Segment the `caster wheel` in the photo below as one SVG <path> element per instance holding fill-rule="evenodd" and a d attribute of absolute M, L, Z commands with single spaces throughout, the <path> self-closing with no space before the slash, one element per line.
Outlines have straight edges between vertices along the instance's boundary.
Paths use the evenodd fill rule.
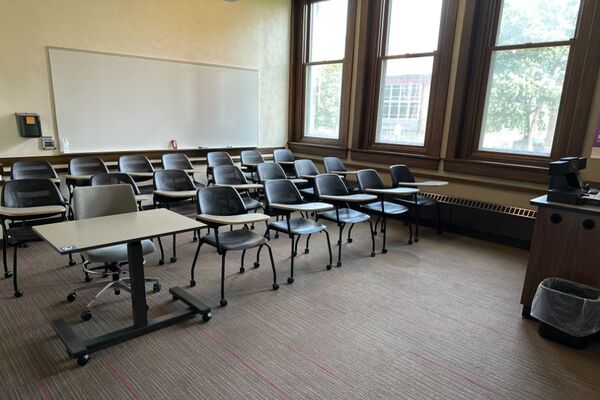
<path fill-rule="evenodd" d="M 4 275 L 5 278 L 9 278 L 12 277 L 12 272 L 5 272 Z"/>
<path fill-rule="evenodd" d="M 220 301 L 220 305 L 223 307 L 227 306 L 228 303 L 226 299 L 221 299 Z"/>
<path fill-rule="evenodd" d="M 329 263 L 326 267 L 327 270 L 331 270 L 332 269 L 332 265 L 330 264 Z"/>
<path fill-rule="evenodd" d="M 347 241 L 348 243 L 352 243 L 353 242 L 353 238 L 348 238 Z"/>
<path fill-rule="evenodd" d="M 342 262 L 337 262 L 336 267 L 338 267 L 338 268 L 342 266 Z"/>
<path fill-rule="evenodd" d="M 114 291 L 115 296 L 116 295 L 120 295 L 120 289 L 119 291 L 118 289 Z"/>
<path fill-rule="evenodd" d="M 82 312 L 80 316 L 83 321 L 89 321 L 92 317 L 92 315 L 90 311 L 86 310 L 87 311 Z"/>
<path fill-rule="evenodd" d="M 78 365 L 83 367 L 84 366 L 89 362 L 90 358 L 91 357 L 87 354 L 82 356 L 81 356 L 77 359 L 77 363 Z"/>
<path fill-rule="evenodd" d="M 245 268 L 244 267 L 240 267 L 239 272 L 241 274 L 243 274 L 245 272 Z"/>
<path fill-rule="evenodd" d="M 376 253 L 375 252 L 371 252 L 370 256 L 373 257 L 377 256 L 376 255 Z"/>
<path fill-rule="evenodd" d="M 73 293 L 68 294 L 67 299 L 68 302 L 74 302 L 77 297 L 76 293 L 72 292 Z"/>
<path fill-rule="evenodd" d="M 408 242 L 409 245 L 412 245 L 413 243 L 412 239 L 411 241 L 410 239 Z"/>
<path fill-rule="evenodd" d="M 419 238 L 415 238 L 414 241 L 415 242 L 419 242 Z"/>
<path fill-rule="evenodd" d="M 254 230 L 254 225 L 253 225 L 249 228 L 252 230 Z"/>
<path fill-rule="evenodd" d="M 277 239 L 279 238 L 279 234 L 275 234 L 274 238 Z"/>
<path fill-rule="evenodd" d="M 161 284 L 157 282 L 153 284 L 153 292 L 160 292 L 161 288 Z"/>
<path fill-rule="evenodd" d="M 160 265 L 164 265 L 165 263 L 166 262 L 162 259 L 160 259 L 158 263 Z"/>
<path fill-rule="evenodd" d="M 171 256 L 170 261 L 173 263 L 177 262 L 177 257 L 172 257 Z"/>
<path fill-rule="evenodd" d="M 256 268 L 259 268 L 260 264 L 261 263 L 256 262 L 255 261 L 253 265 L 255 269 Z"/>
<path fill-rule="evenodd" d="M 310 251 L 310 249 L 306 248 L 304 251 L 305 254 L 308 254 Z"/>
<path fill-rule="evenodd" d="M 195 287 L 196 285 L 196 281 L 194 280 L 190 280 L 190 287 Z"/>
<path fill-rule="evenodd" d="M 277 290 L 279 289 L 279 285 L 276 283 L 275 282 L 272 286 L 273 290 Z M 293 279 L 292 280 L 293 282 Z"/>
<path fill-rule="evenodd" d="M 76 262 L 74 261 L 69 261 L 68 265 L 71 266 L 77 265 L 76 264 Z"/>
<path fill-rule="evenodd" d="M 22 290 L 18 290 L 14 292 L 14 296 L 17 298 L 22 297 L 23 293 L 23 291 Z"/>
<path fill-rule="evenodd" d="M 208 322 L 212 317 L 212 314 L 210 313 L 206 313 L 208 314 L 204 314 L 202 315 L 202 319 L 204 322 Z"/>
<path fill-rule="evenodd" d="M 292 284 L 294 282 L 294 278 L 290 277 L 287 278 L 287 283 L 290 284 Z"/>
<path fill-rule="evenodd" d="M 382 254 L 386 254 L 388 251 L 388 249 L 382 249 Z"/>
<path fill-rule="evenodd" d="M 198 238 L 197 240 L 197 237 L 194 237 L 193 240 L 193 242 L 197 242 Z"/>
<path fill-rule="evenodd" d="M 85 280 L 86 283 L 88 283 L 92 281 L 94 279 L 88 276 L 86 276 L 84 280 Z"/>

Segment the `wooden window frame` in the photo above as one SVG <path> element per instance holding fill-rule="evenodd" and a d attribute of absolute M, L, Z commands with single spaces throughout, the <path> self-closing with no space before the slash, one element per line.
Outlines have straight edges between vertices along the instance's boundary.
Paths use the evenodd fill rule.
<path fill-rule="evenodd" d="M 348 5 L 346 29 L 345 58 L 341 60 L 329 60 L 325 62 L 310 62 L 308 58 L 310 42 L 309 34 L 310 8 L 311 4 L 326 0 L 293 0 L 292 5 L 291 40 L 290 82 L 289 109 L 289 131 L 288 144 L 291 150 L 310 154 L 329 155 L 333 149 L 338 156 L 345 158 L 347 143 L 349 122 L 351 89 L 356 13 L 356 0 L 348 0 Z M 321 138 L 304 135 L 305 113 L 306 78 L 308 66 L 335 63 L 341 63 L 343 69 L 340 108 L 339 138 Z"/>
<path fill-rule="evenodd" d="M 404 55 L 386 56 L 385 51 L 389 10 L 391 2 L 387 0 L 371 0 L 362 2 L 360 26 L 360 32 L 364 32 L 359 39 L 358 56 L 358 65 L 352 151 L 352 158 L 357 161 L 380 162 L 378 163 L 404 162 L 412 166 L 437 170 L 439 162 L 449 83 L 458 7 L 458 0 L 444 0 L 442 6 L 438 44 L 437 50 L 431 53 L 416 54 L 412 56 L 433 55 L 434 59 L 424 146 L 376 143 L 376 135 L 381 79 L 382 61 L 389 59 L 407 58 Z"/>
<path fill-rule="evenodd" d="M 444 171 L 464 173 L 516 180 L 545 183 L 548 179 L 547 162 L 564 156 L 581 154 L 594 87 L 590 82 L 596 82 L 600 57 L 600 4 L 591 0 L 582 0 L 574 39 L 570 40 L 571 47 L 565 75 L 551 152 L 550 156 L 516 154 L 479 150 L 479 142 L 488 82 L 491 57 L 496 47 L 495 43 L 502 0 L 479 1 L 467 0 L 458 63 L 458 68 L 450 122 L 447 156 L 444 165 Z"/>

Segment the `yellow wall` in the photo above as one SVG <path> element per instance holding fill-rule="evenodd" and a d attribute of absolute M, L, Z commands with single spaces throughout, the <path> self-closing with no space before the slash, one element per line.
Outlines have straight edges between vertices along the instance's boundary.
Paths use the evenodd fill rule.
<path fill-rule="evenodd" d="M 40 114 L 43 134 L 56 136 L 49 73 L 47 46 L 51 46 L 145 56 L 168 59 L 252 68 L 259 69 L 260 121 L 259 146 L 283 146 L 287 140 L 287 108 L 289 68 L 290 0 L 244 0 L 234 3 L 218 0 L 0 0 L 0 157 L 53 154 L 40 149 L 39 139 L 24 139 L 19 137 L 14 112 L 34 112 Z"/>

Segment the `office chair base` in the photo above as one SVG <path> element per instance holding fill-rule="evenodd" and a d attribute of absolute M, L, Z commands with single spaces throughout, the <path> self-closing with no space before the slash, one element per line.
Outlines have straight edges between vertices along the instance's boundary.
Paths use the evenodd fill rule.
<path fill-rule="evenodd" d="M 23 293 L 23 291 L 21 290 L 17 290 L 14 292 L 14 296 L 17 298 L 22 297 Z"/>
<path fill-rule="evenodd" d="M 292 277 L 288 277 L 287 279 L 287 283 L 290 284 L 292 284 L 294 282 L 294 278 Z"/>

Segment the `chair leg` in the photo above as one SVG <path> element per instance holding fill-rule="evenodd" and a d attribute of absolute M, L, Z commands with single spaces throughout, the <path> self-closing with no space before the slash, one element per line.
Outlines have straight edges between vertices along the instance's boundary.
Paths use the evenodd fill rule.
<path fill-rule="evenodd" d="M 409 217 L 407 216 L 406 220 L 408 221 L 409 234 L 409 238 L 408 243 L 410 246 L 413 242 L 413 239 L 412 224 Z"/>
<path fill-rule="evenodd" d="M 350 228 L 349 229 L 347 237 L 347 241 L 348 243 L 352 243 L 353 239 L 352 240 L 351 233 L 353 228 L 355 224 L 351 224 Z"/>
<path fill-rule="evenodd" d="M 375 232 L 373 224 L 371 220 L 369 220 L 370 229 L 372 245 L 371 257 L 375 257 L 376 253 L 375 252 Z"/>
<path fill-rule="evenodd" d="M 17 250 L 19 246 L 16 243 L 13 247 L 13 274 L 12 279 L 13 277 L 14 296 L 16 297 L 20 297 L 23 295 L 23 291 L 18 288 L 18 280 L 17 282 L 18 269 L 17 262 L 18 258 L 17 254 Z"/>
<path fill-rule="evenodd" d="M 305 249 L 304 253 L 306 254 L 309 253 L 310 249 L 309 251 L 309 246 L 310 240 L 312 236 L 312 234 L 309 234 L 307 237 L 305 245 Z"/>
<path fill-rule="evenodd" d="M 379 223 L 381 219 L 381 215 L 379 215 L 375 223 L 374 228 L 374 235 L 377 235 L 377 231 Z"/>
<path fill-rule="evenodd" d="M 245 257 L 246 249 L 245 249 L 242 251 L 241 260 L 240 274 L 243 274 L 245 271 L 244 265 L 244 261 Z"/>
<path fill-rule="evenodd" d="M 294 281 L 294 259 L 296 254 L 297 244 L 299 240 L 300 236 L 301 235 L 298 235 L 298 239 L 296 242 L 294 235 L 290 235 L 291 251 L 290 272 L 290 276 L 287 280 L 288 284 L 292 284 Z"/>
<path fill-rule="evenodd" d="M 339 228 L 338 247 L 338 260 L 336 265 L 337 267 L 341 267 L 342 265 L 341 259 L 342 247 L 342 239 L 343 231 L 345 227 L 345 224 L 339 224 Z"/>
<path fill-rule="evenodd" d="M 193 242 L 196 242 L 198 239 L 196 230 L 194 230 L 193 233 Z"/>
<path fill-rule="evenodd" d="M 329 262 L 326 267 L 328 271 L 329 270 L 332 268 L 332 253 L 330 239 L 329 234 L 327 230 L 322 231 L 324 232 L 326 236 L 327 244 L 329 255 Z"/>
<path fill-rule="evenodd" d="M 223 306 L 223 307 L 227 305 L 227 301 L 224 297 L 224 290 L 225 270 L 225 265 L 226 251 L 223 251 L 221 257 L 221 294 L 220 305 Z"/>
<path fill-rule="evenodd" d="M 170 261 L 174 263 L 175 262 L 177 261 L 176 246 L 176 234 L 173 234 L 173 242 L 172 247 L 173 251 L 173 255 L 170 259 Z"/>
<path fill-rule="evenodd" d="M 73 266 L 77 263 L 73 260 L 73 256 L 72 253 L 69 253 L 68 258 L 69 256 L 69 260 L 68 264 L 69 266 Z"/>
<path fill-rule="evenodd" d="M 256 256 L 256 260 L 253 265 L 255 267 L 253 268 L 258 268 L 260 265 L 260 253 L 263 247 L 263 245 L 262 245 L 258 248 Z"/>
<path fill-rule="evenodd" d="M 12 276 L 12 271 L 11 273 L 8 269 L 7 253 L 8 247 L 7 242 L 6 235 L 3 231 L 4 235 L 3 236 L 3 257 L 4 277 L 8 278 Z"/>
<path fill-rule="evenodd" d="M 195 274 L 195 269 L 200 250 L 203 244 L 203 240 L 200 240 L 197 247 L 193 261 L 191 269 L 191 273 L 190 286 L 193 287 L 196 285 L 195 277 L 194 272 Z"/>
<path fill-rule="evenodd" d="M 381 228 L 382 226 L 383 235 L 382 254 L 388 253 L 387 252 L 386 244 L 387 228 L 387 218 L 385 214 L 383 216 L 382 223 Z"/>
<path fill-rule="evenodd" d="M 419 207 L 417 206 L 415 206 L 415 235 L 414 242 L 418 242 L 419 240 Z"/>
<path fill-rule="evenodd" d="M 165 256 L 164 255 L 164 250 L 161 238 L 159 237 L 157 237 L 157 241 L 159 246 L 160 252 L 160 254 L 159 265 L 163 265 Z"/>
<path fill-rule="evenodd" d="M 272 286 L 273 290 L 278 290 L 279 286 L 277 283 L 277 277 L 274 260 L 271 247 L 270 248 L 269 244 L 265 243 L 264 246 L 266 246 L 269 252 L 269 255 L 272 268 L 273 276 L 273 284 Z"/>
<path fill-rule="evenodd" d="M 293 251 L 295 257 L 298 253 L 298 245 L 301 237 L 299 234 L 298 237 L 297 237 Z"/>
<path fill-rule="evenodd" d="M 438 203 L 440 202 L 436 203 L 437 222 L 437 226 L 438 234 L 442 234 L 441 217 L 440 208 L 440 204 Z"/>

